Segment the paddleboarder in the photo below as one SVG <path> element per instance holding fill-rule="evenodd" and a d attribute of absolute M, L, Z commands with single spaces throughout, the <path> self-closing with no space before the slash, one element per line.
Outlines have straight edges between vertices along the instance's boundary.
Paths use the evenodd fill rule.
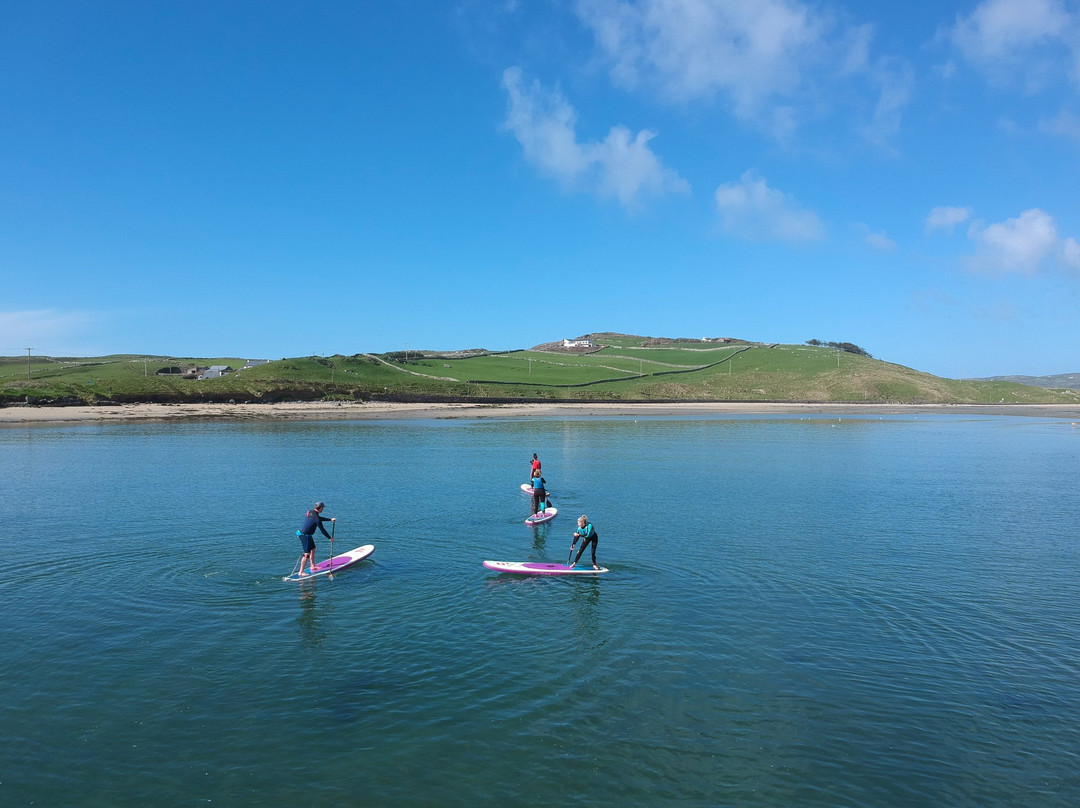
<path fill-rule="evenodd" d="M 541 468 L 541 464 L 536 453 L 534 453 L 532 457 L 531 466 L 530 477 L 533 472 L 539 471 Z"/>
<path fill-rule="evenodd" d="M 573 562 L 569 565 L 570 569 L 574 567 L 587 547 L 591 544 L 591 552 L 593 569 L 598 570 L 600 569 L 597 563 L 596 554 L 598 535 L 596 531 L 586 515 L 583 515 L 578 518 L 577 522 L 579 530 L 573 533 L 573 539 L 570 550 L 572 555 L 575 546 L 579 538 L 583 540 L 581 546 Z"/>
<path fill-rule="evenodd" d="M 328 518 L 321 515 L 325 505 L 323 501 L 317 501 L 312 508 L 306 512 L 305 519 L 301 527 L 296 533 L 301 542 L 303 550 L 298 574 L 301 578 L 305 576 L 304 568 L 306 560 L 310 572 L 315 565 L 315 553 L 316 547 L 314 539 L 314 534 L 317 527 L 329 540 L 331 536 L 322 525 L 325 521 L 336 522 L 336 518 Z"/>
<path fill-rule="evenodd" d="M 532 498 L 532 514 L 542 513 L 547 496 L 545 488 L 545 481 L 541 474 L 539 467 L 532 470 L 531 484 L 533 489 Z"/>

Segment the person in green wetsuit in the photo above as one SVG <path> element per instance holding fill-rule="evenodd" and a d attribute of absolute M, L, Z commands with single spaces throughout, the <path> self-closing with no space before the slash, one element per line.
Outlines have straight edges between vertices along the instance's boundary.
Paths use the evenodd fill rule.
<path fill-rule="evenodd" d="M 593 569 L 599 570 L 596 557 L 596 552 L 598 537 L 597 533 L 587 516 L 584 514 L 578 518 L 577 523 L 579 529 L 572 534 L 574 538 L 571 547 L 571 554 L 579 538 L 583 540 L 580 548 L 573 562 L 569 565 L 572 569 L 576 564 L 587 547 L 591 544 L 591 556 Z"/>

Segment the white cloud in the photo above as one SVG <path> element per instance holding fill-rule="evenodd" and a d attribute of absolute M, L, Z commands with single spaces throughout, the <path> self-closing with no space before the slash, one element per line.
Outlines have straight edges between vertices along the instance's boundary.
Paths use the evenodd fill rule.
<path fill-rule="evenodd" d="M 824 227 L 814 211 L 799 208 L 792 198 L 783 192 L 772 188 L 752 169 L 743 174 L 738 182 L 722 184 L 714 193 L 723 231 L 749 240 L 764 241 L 806 242 L 821 239 L 824 235 Z"/>
<path fill-rule="evenodd" d="M 754 3 L 699 0 L 644 0 L 638 3 L 626 3 L 615 0 L 583 0 L 577 5 L 580 16 L 594 31 L 601 47 L 613 61 L 612 72 L 616 81 L 632 87 L 643 81 L 655 82 L 681 99 L 708 97 L 721 90 L 730 93 L 741 115 L 751 114 L 763 98 L 775 94 L 790 95 L 799 85 L 803 62 L 810 60 L 823 39 L 825 22 L 802 5 L 784 0 L 760 0 Z"/>
<path fill-rule="evenodd" d="M 865 235 L 865 242 L 870 246 L 883 251 L 892 251 L 896 249 L 897 245 L 895 241 L 887 236 L 885 232 L 878 233 L 870 232 Z"/>
<path fill-rule="evenodd" d="M 972 214 L 972 210 L 967 207 L 956 207 L 940 206 L 932 209 L 926 220 L 926 227 L 927 231 L 942 229 L 951 231 L 956 225 L 968 220 Z"/>
<path fill-rule="evenodd" d="M 667 193 L 684 193 L 690 190 L 689 184 L 675 172 L 664 167 L 648 144 L 657 134 L 645 129 L 634 135 L 624 126 L 613 126 L 603 141 L 582 143 L 577 140 L 575 111 L 558 90 L 545 90 L 537 80 L 525 86 L 519 67 L 505 70 L 502 83 L 509 96 L 509 111 L 504 127 L 512 132 L 522 146 L 527 161 L 568 188 L 615 198 L 627 209 L 639 208 L 643 195 L 660 196 Z"/>
<path fill-rule="evenodd" d="M 734 116 L 783 140 L 797 128 L 802 116 L 821 113 L 815 107 L 836 94 L 830 90 L 833 84 L 850 82 L 853 77 L 866 75 L 881 94 L 873 117 L 863 133 L 877 142 L 897 129 L 900 111 L 910 96 L 911 71 L 896 60 L 881 60 L 872 68 L 869 56 L 872 26 L 843 26 L 818 6 L 795 0 L 646 0 L 630 3 L 623 0 L 577 0 L 577 14 L 594 35 L 598 46 L 609 65 L 613 82 L 627 89 L 649 89 L 677 102 L 710 100 L 719 94 L 731 100 Z"/>
<path fill-rule="evenodd" d="M 585 171 L 588 165 L 583 150 L 576 140 L 576 113 L 558 91 L 545 92 L 536 80 L 528 87 L 523 86 L 520 68 L 509 68 L 504 73 L 502 83 L 509 96 L 510 109 L 504 126 L 511 131 L 522 145 L 526 159 L 546 173 L 568 183 Z"/>
<path fill-rule="evenodd" d="M 1074 270 L 1080 270 L 1080 245 L 1073 237 L 1066 237 L 1061 244 L 1061 261 L 1064 266 Z"/>
<path fill-rule="evenodd" d="M 1035 208 L 1025 211 L 1018 217 L 983 227 L 979 222 L 973 223 L 969 229 L 969 235 L 975 243 L 976 253 L 967 259 L 967 265 L 971 270 L 1002 274 L 1015 272 L 1030 275 L 1036 273 L 1047 259 L 1067 260 L 1073 253 L 1074 239 L 1063 240 L 1059 237 L 1054 219 L 1042 210 Z"/>
<path fill-rule="evenodd" d="M 1076 22 L 1061 0 L 985 0 L 968 15 L 957 15 L 956 25 L 948 32 L 948 37 L 966 60 L 995 80 L 1005 80 L 1018 75 L 1030 90 L 1034 90 L 1061 71 L 1063 65 L 1070 64 L 1075 69 L 1076 49 L 1074 35 Z"/>

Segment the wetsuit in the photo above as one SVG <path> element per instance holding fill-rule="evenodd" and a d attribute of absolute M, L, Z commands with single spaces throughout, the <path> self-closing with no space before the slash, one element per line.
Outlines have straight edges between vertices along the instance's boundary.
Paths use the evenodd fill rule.
<path fill-rule="evenodd" d="M 313 509 L 307 511 L 303 525 L 297 532 L 297 536 L 300 540 L 302 544 L 304 554 L 309 553 L 315 549 L 314 534 L 317 527 L 329 540 L 330 535 L 324 528 L 322 523 L 331 520 L 322 516 Z"/>
<path fill-rule="evenodd" d="M 573 563 L 576 564 L 587 547 L 591 542 L 591 546 L 592 565 L 597 566 L 596 555 L 596 551 L 598 539 L 598 534 L 590 522 L 587 522 L 585 526 L 580 530 L 580 537 L 582 540 L 582 545 L 577 554 Z M 579 539 L 575 538 L 572 544 L 576 544 Z"/>
<path fill-rule="evenodd" d="M 545 480 L 541 477 L 533 477 L 531 481 L 533 486 L 532 503 L 532 512 L 535 514 L 541 512 L 542 504 L 546 499 Z"/>

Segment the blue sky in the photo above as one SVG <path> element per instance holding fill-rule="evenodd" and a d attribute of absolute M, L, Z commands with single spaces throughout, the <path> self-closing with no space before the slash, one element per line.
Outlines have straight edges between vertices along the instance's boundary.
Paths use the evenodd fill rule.
<path fill-rule="evenodd" d="M 515 348 L 606 329 L 657 336 L 725 336 L 773 342 L 847 341 L 885 360 L 949 377 L 1080 372 L 1080 3 L 1069 0 L 892 3 L 711 0 L 399 0 L 395 2 L 55 2 L 0 5 L 0 355 L 141 353 L 262 358 L 416 348 Z"/>

